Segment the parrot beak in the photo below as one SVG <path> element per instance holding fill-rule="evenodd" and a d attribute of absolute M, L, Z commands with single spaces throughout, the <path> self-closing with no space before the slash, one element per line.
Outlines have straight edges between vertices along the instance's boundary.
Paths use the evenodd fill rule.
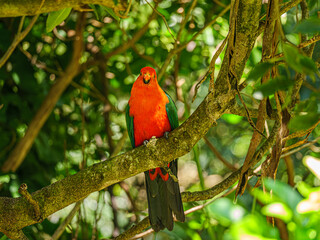
<path fill-rule="evenodd" d="M 150 73 L 145 73 L 143 76 L 143 81 L 145 84 L 149 84 L 151 78 Z"/>

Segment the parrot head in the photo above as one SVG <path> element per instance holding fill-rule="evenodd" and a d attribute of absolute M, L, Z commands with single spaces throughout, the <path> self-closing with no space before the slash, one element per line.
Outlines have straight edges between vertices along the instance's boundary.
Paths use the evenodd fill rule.
<path fill-rule="evenodd" d="M 154 69 L 151 67 L 145 67 L 141 69 L 140 74 L 137 80 L 143 81 L 143 83 L 147 85 L 151 83 L 152 84 L 157 83 L 157 78 L 155 69 Z"/>

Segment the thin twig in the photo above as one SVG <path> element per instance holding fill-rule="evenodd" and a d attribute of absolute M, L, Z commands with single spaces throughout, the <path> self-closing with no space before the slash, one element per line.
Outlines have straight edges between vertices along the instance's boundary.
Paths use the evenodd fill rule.
<path fill-rule="evenodd" d="M 136 206 L 135 202 L 130 193 L 130 188 L 128 184 L 124 181 L 120 182 L 119 184 L 121 187 L 125 192 L 128 198 L 128 199 L 132 206 L 132 209 L 131 209 L 135 216 L 135 221 L 138 222 L 138 210 Z"/>
<path fill-rule="evenodd" d="M 206 143 L 211 150 L 223 164 L 231 170 L 234 171 L 239 169 L 237 168 L 233 165 L 223 158 L 223 157 L 217 150 L 205 135 L 203 138 Z"/>
<path fill-rule="evenodd" d="M 106 102 L 106 98 L 101 94 L 97 94 L 96 92 L 91 91 L 85 87 L 84 87 L 77 83 L 73 81 L 72 81 L 70 85 L 77 89 L 78 89 L 82 92 L 87 94 L 95 98 L 100 100 L 102 102 Z"/>
<path fill-rule="evenodd" d="M 208 27 L 212 25 L 216 22 L 218 18 L 222 17 L 224 14 L 230 10 L 231 5 L 230 4 L 224 8 L 216 17 L 206 24 L 205 25 L 205 26 L 196 33 L 191 39 L 184 43 L 185 44 L 180 45 L 180 47 L 173 51 L 178 52 L 184 49 L 188 44 L 189 43 L 193 41 Z"/>
<path fill-rule="evenodd" d="M 111 154 L 110 158 L 111 158 L 119 154 L 119 153 L 122 149 L 125 144 L 126 141 L 128 136 L 128 132 L 126 131 L 124 131 L 122 136 L 118 142 L 117 143 L 112 153 Z"/>
<path fill-rule="evenodd" d="M 99 191 L 97 199 L 97 207 L 94 213 L 94 223 L 92 229 L 92 233 L 91 240 L 93 240 L 98 239 L 97 235 L 99 235 L 98 229 L 98 223 L 100 220 L 102 216 L 102 215 L 103 204 L 100 204 L 100 200 L 101 198 L 100 196 L 104 194 L 104 191 Z M 100 209 L 99 210 L 99 206 L 102 206 Z"/>
<path fill-rule="evenodd" d="M 287 141 L 294 138 L 301 137 L 302 137 L 311 132 L 315 129 L 315 127 L 320 123 L 320 119 L 318 122 L 313 125 L 309 128 L 305 130 L 301 130 L 297 132 L 291 134 L 283 139 L 283 141 Z"/>
<path fill-rule="evenodd" d="M 280 15 L 281 15 L 286 12 L 290 10 L 292 8 L 299 4 L 302 0 L 293 0 L 291 1 L 286 3 L 281 7 L 279 13 L 280 11 Z M 265 14 L 260 17 L 260 21 L 266 17 L 266 14 Z"/>
<path fill-rule="evenodd" d="M 81 115 L 81 144 L 82 162 L 78 165 L 80 165 L 79 169 L 81 170 L 85 168 L 86 168 L 87 165 L 86 161 L 85 148 L 85 113 L 83 107 L 83 94 L 81 91 L 81 101 L 80 105 Z"/>
<path fill-rule="evenodd" d="M 320 137 L 317 137 L 317 138 L 303 145 L 302 146 L 295 149 L 289 152 L 285 153 L 281 155 L 281 158 L 291 155 L 303 149 L 304 148 L 308 147 L 316 143 L 320 140 Z"/>
<path fill-rule="evenodd" d="M 318 89 L 309 83 L 305 81 L 304 80 L 303 85 L 307 88 L 308 88 L 312 91 L 316 93 L 320 93 L 320 89 Z M 320 65 L 319 62 L 317 68 L 320 68 Z"/>
<path fill-rule="evenodd" d="M 63 222 L 61 223 L 52 236 L 52 240 L 56 240 L 60 238 L 61 234 L 62 235 L 66 228 L 72 220 L 73 218 L 80 208 L 82 201 L 78 201 L 73 208 Z"/>
<path fill-rule="evenodd" d="M 24 18 L 23 16 L 22 18 L 19 27 L 18 32 L 14 39 L 12 43 L 4 55 L 0 60 L 0 68 L 4 65 L 11 55 L 15 49 L 18 44 L 23 40 L 30 31 L 35 23 L 39 15 L 37 15 L 33 17 L 30 23 L 27 27 L 23 32 L 20 32 L 21 29 L 23 24 Z"/>
<path fill-rule="evenodd" d="M 128 14 L 131 8 L 132 2 L 132 0 L 130 0 L 127 8 L 124 14 L 124 16 L 128 16 Z"/>
<path fill-rule="evenodd" d="M 38 202 L 35 201 L 27 190 L 27 184 L 23 183 L 19 188 L 18 192 L 32 205 L 34 212 L 34 218 L 38 223 L 41 219 L 41 215 L 40 208 Z"/>
<path fill-rule="evenodd" d="M 63 72 L 58 71 L 54 69 L 50 68 L 44 63 L 39 61 L 36 56 L 32 56 L 32 54 L 25 50 L 23 48 L 21 45 L 18 45 L 18 49 L 27 57 L 31 64 L 35 66 L 48 72 L 48 73 L 52 73 L 58 76 L 64 75 L 63 74 Z"/>
<path fill-rule="evenodd" d="M 121 53 L 125 51 L 134 45 L 145 33 L 149 28 L 149 25 L 152 20 L 156 18 L 157 15 L 156 12 L 153 12 L 148 18 L 148 20 L 146 24 L 136 32 L 134 36 L 124 44 L 121 45 L 110 52 L 106 53 L 103 60 L 105 62 L 107 62 L 108 59 L 113 56 Z M 157 7 L 157 2 L 156 5 Z"/>
<path fill-rule="evenodd" d="M 158 74 L 158 79 L 160 80 L 163 76 L 174 55 L 179 52 L 183 50 L 189 43 L 193 41 L 208 27 L 215 23 L 218 18 L 223 16 L 230 8 L 230 4 L 222 11 L 212 20 L 208 23 L 194 35 L 193 36 L 192 38 L 184 43 L 179 45 L 179 47 L 175 48 L 172 49 L 168 55 L 161 68 Z"/>
<path fill-rule="evenodd" d="M 180 28 L 177 35 L 177 40 L 176 44 L 179 44 L 182 32 L 193 10 L 197 3 L 197 0 L 193 0 L 191 5 L 188 11 L 180 25 Z"/>
<path fill-rule="evenodd" d="M 137 53 L 140 57 L 150 62 L 153 66 L 154 67 L 159 69 L 159 66 L 154 59 L 155 58 L 151 58 L 153 57 L 147 55 L 141 54 L 135 45 L 132 45 L 132 50 Z"/>
<path fill-rule="evenodd" d="M 226 5 L 221 2 L 217 0 L 213 0 L 213 2 L 222 7 L 226 7 Z"/>
<path fill-rule="evenodd" d="M 224 48 L 228 40 L 230 34 L 228 33 L 227 37 L 224 40 L 220 45 L 215 53 L 212 58 L 209 67 L 209 69 L 203 78 L 196 84 L 195 89 L 194 95 L 192 101 L 193 103 L 197 95 L 198 90 L 203 82 L 206 80 L 210 73 L 211 73 L 211 76 L 210 83 L 214 81 L 214 72 L 215 68 L 214 65 L 217 59 L 220 55 Z M 214 84 L 209 84 L 212 85 Z"/>
<path fill-rule="evenodd" d="M 250 116 L 250 113 L 240 93 L 238 89 L 237 88 L 238 95 L 241 102 L 245 109 L 247 117 L 249 123 L 253 128 L 256 131 L 262 136 L 265 138 L 267 138 L 267 136 L 262 132 L 258 129 L 257 128 Z"/>
<path fill-rule="evenodd" d="M 146 0 L 145 0 L 147 3 L 153 10 L 154 11 L 162 18 L 170 34 L 176 43 L 176 41 L 177 41 L 172 32 L 164 16 Z"/>
<path fill-rule="evenodd" d="M 17 34 L 18 35 L 21 33 L 25 18 L 25 16 L 22 16 L 20 21 L 18 29 Z"/>
<path fill-rule="evenodd" d="M 302 49 L 300 48 L 304 48 L 312 44 L 318 42 L 316 41 L 320 41 L 320 35 L 317 35 L 312 38 L 301 43 L 297 46 L 295 47 Z M 280 58 L 284 56 L 284 55 L 283 51 L 282 53 L 280 53 L 274 56 L 273 58 Z"/>

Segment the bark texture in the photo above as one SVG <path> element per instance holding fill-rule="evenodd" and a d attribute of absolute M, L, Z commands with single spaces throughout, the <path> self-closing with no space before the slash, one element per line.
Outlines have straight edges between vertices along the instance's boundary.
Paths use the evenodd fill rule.
<path fill-rule="evenodd" d="M 34 217 L 34 207 L 25 197 L 15 198 L 0 197 L 0 230 L 13 239 L 19 239 L 22 228 L 41 221 L 53 213 L 73 203 L 82 200 L 91 193 L 105 188 L 120 181 L 150 169 L 163 166 L 167 163 L 189 152 L 192 148 L 207 132 L 212 126 L 224 113 L 229 112 L 235 107 L 235 96 L 237 92 L 238 79 L 240 79 L 246 62 L 254 45 L 255 40 L 259 34 L 259 16 L 261 4 L 261 0 L 236 0 L 233 4 L 232 12 L 235 16 L 230 30 L 232 34 L 228 41 L 227 51 L 219 74 L 214 87 L 195 111 L 181 126 L 170 133 L 169 138 L 151 139 L 148 144 L 89 167 L 73 175 L 54 183 L 31 194 L 31 198 L 37 203 L 40 210 L 40 217 Z M 191 193 L 184 193 L 182 197 L 184 201 L 194 201 L 208 199 L 223 191 L 234 183 L 239 178 L 241 169 L 237 171 L 216 187 L 201 192 Z M 267 150 L 274 144 L 275 134 L 279 129 L 278 118 L 274 126 L 274 132 L 256 152 L 253 157 L 255 163 L 260 160 Z M 41 0 L 33 2 L 40 4 Z M 0 0 L 0 5 L 5 1 Z M 57 5 L 60 2 L 54 1 Z"/>
<path fill-rule="evenodd" d="M 117 5 L 115 5 L 113 0 L 69 0 L 65 1 L 59 0 L 0 0 L 0 17 L 12 17 L 34 15 L 55 11 L 57 11 L 66 8 L 72 8 L 81 9 L 84 5 L 89 4 L 99 4 L 111 8 L 116 12 L 123 11 L 125 10 L 125 1 L 119 0 Z"/>

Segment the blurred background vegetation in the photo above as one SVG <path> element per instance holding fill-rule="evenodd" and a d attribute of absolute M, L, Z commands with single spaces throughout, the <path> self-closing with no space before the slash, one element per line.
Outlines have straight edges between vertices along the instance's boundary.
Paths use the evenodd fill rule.
<path fill-rule="evenodd" d="M 181 30 L 181 24 L 193 3 L 187 0 L 171 1 L 165 0 L 155 4 L 159 13 L 153 15 L 153 8 L 144 1 L 133 1 L 127 18 L 121 18 L 110 9 L 97 5 L 88 5 L 83 12 L 68 9 L 64 21 L 51 29 L 48 14 L 41 14 L 28 35 L 20 43 L 0 71 L 0 167 L 4 164 L 17 143 L 25 134 L 30 123 L 52 86 L 63 73 L 70 61 L 73 51 L 72 44 L 75 37 L 75 29 L 80 15 L 84 16 L 85 26 L 83 30 L 84 50 L 80 60 L 81 66 L 76 76 L 62 94 L 34 142 L 30 151 L 16 171 L 0 171 L 0 196 L 19 197 L 18 188 L 22 183 L 26 183 L 31 193 L 97 162 L 106 161 L 112 156 L 131 149 L 125 126 L 124 110 L 130 95 L 131 86 L 143 66 L 152 66 L 158 71 L 160 85 L 175 99 L 180 122 L 188 118 L 208 93 L 209 80 L 203 82 L 194 101 L 195 86 L 207 71 L 214 53 L 229 33 L 229 0 L 197 1 L 185 25 Z M 273 194 L 263 192 L 262 187 L 252 189 L 259 176 L 251 177 L 247 191 L 234 202 L 234 188 L 211 201 L 184 204 L 185 210 L 200 206 L 187 215 L 185 223 L 176 223 L 173 232 L 165 231 L 144 237 L 148 239 L 320 239 L 320 181 L 319 177 L 320 139 L 320 127 L 316 126 L 308 136 L 308 141 L 291 150 L 281 159 L 277 173 L 277 182 L 265 180 L 264 187 L 268 190 L 273 189 Z M 252 134 L 252 128 L 245 117 L 226 113 L 190 153 L 179 159 L 179 180 L 182 191 L 198 191 L 215 185 L 244 163 Z M 143 173 L 100 191 L 93 193 L 76 206 L 75 215 L 59 239 L 103 239 L 117 236 L 147 215 L 147 204 Z M 320 113 L 319 78 L 320 44 L 316 43 L 312 60 L 301 54 L 301 61 L 297 60 L 298 50 L 289 44 L 287 53 L 294 53 L 292 58 L 288 57 L 279 64 L 280 73 L 292 79 L 298 71 L 308 75 L 300 91 L 300 103 L 293 109 L 297 114 L 290 124 L 290 133 L 309 128 L 319 120 Z M 251 71 L 262 59 L 262 36 L 259 36 L 252 51 L 241 80 L 248 84 L 242 91 L 242 96 L 248 108 L 257 108 L 259 104 L 259 92 L 270 96 L 271 102 L 275 90 L 293 91 L 291 81 L 275 82 L 267 86 L 260 86 L 260 75 Z M 301 23 L 301 8 L 298 4 L 280 17 L 285 38 L 294 45 L 299 45 L 303 36 L 308 39 L 319 33 L 319 1 L 304 1 L 307 5 L 311 21 Z M 24 232 L 31 239 L 49 239 L 75 206 L 71 205 L 38 224 L 25 228 Z M 20 23 L 20 18 L 0 18 L 0 57 L 4 54 L 12 43 Z M 223 51 L 216 61 L 215 72 L 217 77 L 224 55 Z M 32 17 L 26 17 L 23 22 L 23 30 L 29 25 Z M 266 216 L 275 216 L 275 226 L 269 223 Z M 291 140 L 290 145 L 302 141 L 304 137 Z M 172 50 L 184 45 L 183 50 L 176 52 Z M 147 25 L 140 37 L 136 34 Z M 261 16 L 266 10 L 266 4 L 263 5 Z M 266 125 L 272 124 L 272 120 L 267 120 Z M 7 237 L 0 234 L 1 240 Z M 177 37 L 181 44 L 175 43 Z M 167 23 L 173 34 L 168 31 Z M 263 73 L 266 67 L 262 66 Z"/>

